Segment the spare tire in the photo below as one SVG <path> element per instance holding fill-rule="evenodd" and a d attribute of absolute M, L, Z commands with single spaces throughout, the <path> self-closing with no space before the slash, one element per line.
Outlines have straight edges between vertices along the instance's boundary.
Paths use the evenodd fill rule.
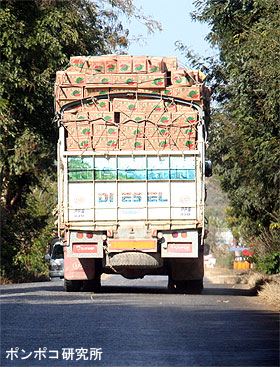
<path fill-rule="evenodd" d="M 106 266 L 117 268 L 123 267 L 148 268 L 157 268 L 162 267 L 162 261 L 159 254 L 154 254 L 139 252 L 124 252 L 120 253 L 117 253 L 109 256 L 106 260 Z"/>

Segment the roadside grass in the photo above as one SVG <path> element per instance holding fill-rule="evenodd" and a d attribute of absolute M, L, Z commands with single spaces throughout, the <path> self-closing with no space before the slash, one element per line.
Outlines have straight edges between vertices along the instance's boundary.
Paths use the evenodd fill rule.
<path fill-rule="evenodd" d="M 251 294 L 258 296 L 259 300 L 271 306 L 278 311 L 280 311 L 280 274 L 272 275 L 268 275 L 257 272 L 253 270 L 244 270 L 232 269 L 216 267 L 212 269 L 205 269 L 205 274 L 213 283 L 222 284 L 246 284 L 251 292 Z"/>

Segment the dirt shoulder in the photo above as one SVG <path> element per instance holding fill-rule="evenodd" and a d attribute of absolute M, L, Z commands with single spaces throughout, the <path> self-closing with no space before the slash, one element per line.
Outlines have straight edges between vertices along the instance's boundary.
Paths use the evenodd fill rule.
<path fill-rule="evenodd" d="M 280 311 L 280 274 L 274 275 L 266 275 L 250 270 L 229 269 L 225 268 L 205 268 L 205 276 L 212 282 L 218 284 L 246 284 L 250 290 L 258 296 L 261 302 L 263 302 L 277 311 Z"/>

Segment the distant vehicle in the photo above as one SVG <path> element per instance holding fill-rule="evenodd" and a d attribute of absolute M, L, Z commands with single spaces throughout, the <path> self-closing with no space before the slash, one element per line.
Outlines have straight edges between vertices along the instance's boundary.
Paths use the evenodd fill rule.
<path fill-rule="evenodd" d="M 64 249 L 59 240 L 58 240 L 52 245 L 50 254 L 45 255 L 45 260 L 50 262 L 49 263 L 49 273 L 50 279 L 51 281 L 61 279 L 65 278 L 64 277 Z"/>

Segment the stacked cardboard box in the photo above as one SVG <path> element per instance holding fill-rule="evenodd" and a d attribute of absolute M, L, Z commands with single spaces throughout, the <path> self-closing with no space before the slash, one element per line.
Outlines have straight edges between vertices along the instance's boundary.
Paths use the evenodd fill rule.
<path fill-rule="evenodd" d="M 66 70 L 57 72 L 55 91 L 57 113 L 65 105 L 74 101 L 81 100 L 80 105 L 67 108 L 63 114 L 62 123 L 66 130 L 66 150 L 93 150 L 98 151 L 121 150 L 182 150 L 196 149 L 197 135 L 197 126 L 199 122 L 197 110 L 189 105 L 172 100 L 172 96 L 199 105 L 205 110 L 209 109 L 210 90 L 202 83 L 205 77 L 200 71 L 186 70 L 178 67 L 176 57 L 155 57 L 120 55 L 104 55 L 102 56 L 79 56 L 70 58 L 70 65 Z M 149 95 L 158 95 L 159 99 L 149 98 Z M 123 97 L 119 93 L 130 93 Z M 103 95 L 104 99 L 95 98 Z M 145 96 L 140 95 L 145 92 Z M 163 98 L 167 96 L 169 100 Z"/>

